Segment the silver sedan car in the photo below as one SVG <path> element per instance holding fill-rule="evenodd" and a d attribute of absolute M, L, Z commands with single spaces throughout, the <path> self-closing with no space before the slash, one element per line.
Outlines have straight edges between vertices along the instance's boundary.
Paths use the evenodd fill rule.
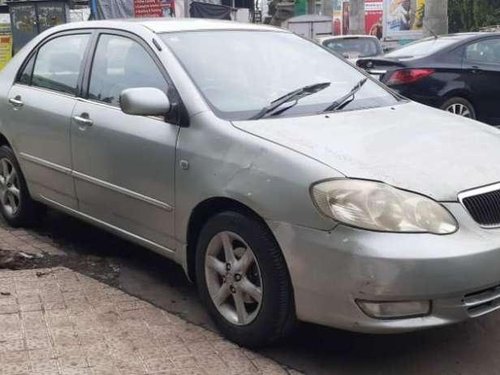
<path fill-rule="evenodd" d="M 381 333 L 400 332 L 454 323 L 486 314 L 500 308 L 500 132 L 496 129 L 408 101 L 318 45 L 284 30 L 261 26 L 205 20 L 145 21 L 101 21 L 66 25 L 47 30 L 22 49 L 0 75 L 0 206 L 4 217 L 13 227 L 31 223 L 47 205 L 94 224 L 179 262 L 198 287 L 204 303 L 222 333 L 243 346 L 265 345 L 285 336 L 298 320 L 362 332 Z"/>

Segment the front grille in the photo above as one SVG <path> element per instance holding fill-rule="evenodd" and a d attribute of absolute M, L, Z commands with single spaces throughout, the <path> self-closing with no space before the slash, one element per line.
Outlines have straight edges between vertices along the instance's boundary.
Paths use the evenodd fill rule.
<path fill-rule="evenodd" d="M 500 225 L 500 189 L 498 190 L 489 191 L 474 195 L 470 195 L 462 198 L 462 203 L 476 222 L 485 227 L 494 227 Z"/>
<path fill-rule="evenodd" d="M 477 317 L 491 312 L 496 310 L 500 308 L 500 285 L 492 288 L 469 294 L 464 297 L 463 303 L 467 309 L 468 313 L 471 317 Z"/>

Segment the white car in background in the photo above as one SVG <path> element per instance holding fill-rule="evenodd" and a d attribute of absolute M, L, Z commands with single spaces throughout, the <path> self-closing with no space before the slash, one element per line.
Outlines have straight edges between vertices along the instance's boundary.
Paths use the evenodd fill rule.
<path fill-rule="evenodd" d="M 378 56 L 384 54 L 383 48 L 379 40 L 375 36 L 365 35 L 344 35 L 340 36 L 326 36 L 315 39 L 317 42 L 323 46 L 336 52 L 352 62 L 355 63 L 357 59 L 361 58 Z"/>

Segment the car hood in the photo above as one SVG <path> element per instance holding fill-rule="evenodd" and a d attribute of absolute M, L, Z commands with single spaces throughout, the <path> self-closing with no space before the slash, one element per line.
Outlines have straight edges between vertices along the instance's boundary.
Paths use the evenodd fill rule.
<path fill-rule="evenodd" d="M 329 166 L 348 177 L 383 181 L 398 187 L 424 194 L 441 201 L 456 201 L 458 192 L 500 181 L 500 131 L 489 126 L 415 103 L 404 103 L 397 106 L 292 118 L 272 118 L 255 121 L 239 121 L 232 123 L 239 129 L 294 150 Z"/>

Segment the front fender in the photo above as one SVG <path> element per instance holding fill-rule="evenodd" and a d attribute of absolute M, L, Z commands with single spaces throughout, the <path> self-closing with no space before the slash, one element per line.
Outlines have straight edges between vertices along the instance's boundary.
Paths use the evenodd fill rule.
<path fill-rule="evenodd" d="M 218 119 L 212 113 L 207 111 L 191 118 L 190 127 L 181 129 L 177 146 L 176 199 L 176 236 L 179 242 L 185 243 L 188 224 L 192 210 L 201 202 L 214 197 L 226 197 L 237 201 L 249 207 L 264 219 L 290 223 L 302 226 L 326 230 L 331 229 L 334 225 L 333 221 L 321 215 L 315 207 L 309 193 L 311 184 L 320 180 L 343 176 L 333 169 L 295 151 L 286 148 L 233 127 L 229 122 Z"/>

